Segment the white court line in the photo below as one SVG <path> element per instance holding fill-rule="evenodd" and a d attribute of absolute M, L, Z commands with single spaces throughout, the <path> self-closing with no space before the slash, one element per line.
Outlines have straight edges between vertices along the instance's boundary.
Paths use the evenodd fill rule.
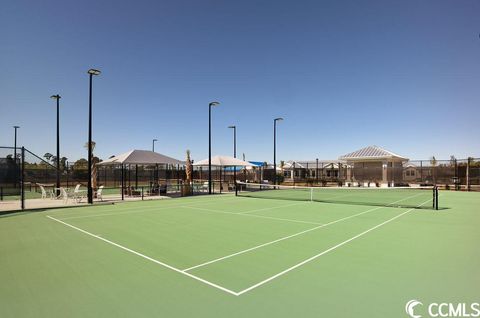
<path fill-rule="evenodd" d="M 138 210 L 129 211 L 121 212 L 105 213 L 89 215 L 81 215 L 68 217 L 64 218 L 62 216 L 61 220 L 77 219 L 86 218 L 108 216 L 117 215 L 130 214 L 150 212 L 154 212 L 158 210 L 163 210 L 171 208 L 185 207 L 185 201 L 181 204 L 176 205 L 160 206 L 154 206 L 144 207 Z M 232 198 L 228 198 L 220 200 L 216 199 L 215 201 L 201 202 L 195 203 L 195 206 L 201 204 L 210 204 L 213 202 L 221 201 L 222 202 L 234 200 L 238 200 L 236 198 Z M 113 211 L 113 209 L 109 209 L 109 211 Z M 154 201 L 153 199 L 149 202 Z"/>
<path fill-rule="evenodd" d="M 184 269 L 184 271 L 188 271 L 211 264 L 220 261 L 239 255 L 252 251 L 257 249 L 289 239 L 315 230 L 337 223 L 374 211 L 385 207 L 377 207 L 362 212 L 339 219 L 328 223 L 322 224 L 318 226 L 287 236 L 268 242 L 249 248 L 244 250 L 221 257 Z M 403 200 L 405 200 L 415 196 L 420 195 L 418 194 L 413 196 L 396 201 L 390 204 L 394 204 Z"/>
<path fill-rule="evenodd" d="M 267 283 L 303 265 L 316 259 L 321 256 L 326 254 L 354 240 L 382 226 L 410 212 L 417 208 L 412 208 L 390 219 L 375 226 L 340 243 L 328 249 L 305 260 L 291 267 L 268 278 L 237 293 L 238 296 L 250 291 Z M 431 202 L 431 200 L 428 200 L 418 206 L 419 207 L 423 205 L 428 202 Z"/>
<path fill-rule="evenodd" d="M 327 250 L 308 259 L 258 283 L 247 288 L 239 292 L 236 292 L 196 276 L 167 264 L 159 261 L 109 240 L 72 225 L 63 221 L 50 216 L 46 216 L 49 218 L 64 225 L 79 231 L 90 236 L 98 239 L 136 255 L 179 273 L 194 279 L 210 286 L 218 289 L 235 296 L 239 296 L 256 288 L 276 278 L 285 274 L 290 271 L 303 265 L 353 240 L 379 227 L 396 219 L 413 210 L 413 208 L 384 222 L 345 241 Z M 431 201 L 432 200 L 427 200 L 419 206 Z M 383 208 L 382 206 L 371 210 Z M 365 211 L 359 214 L 367 213 L 369 211 Z M 341 219 L 333 222 L 339 222 Z M 349 218 L 355 216 L 350 216 Z M 391 204 L 398 202 L 397 201 Z"/>
<path fill-rule="evenodd" d="M 232 212 L 222 211 L 204 208 L 192 206 L 183 206 L 186 208 L 194 209 L 196 210 L 209 212 L 222 214 L 226 214 L 250 217 L 268 219 L 298 223 L 321 225 L 322 223 L 306 221 L 299 220 L 293 219 L 281 218 L 273 217 L 258 215 L 247 214 Z M 277 207 L 273 207 L 270 209 L 285 207 L 291 205 L 287 205 L 285 206 Z"/>
<path fill-rule="evenodd" d="M 97 235 L 91 233 L 87 231 L 72 225 L 63 221 L 50 216 L 46 216 L 53 220 L 76 230 L 95 238 L 117 247 L 126 251 L 133 254 L 148 260 L 157 264 L 184 275 L 194 279 L 210 286 L 216 288 L 225 292 L 233 295 L 238 296 L 238 293 L 226 288 L 206 280 L 191 274 L 183 271 L 165 263 L 159 261 L 143 254 L 133 250 L 114 242 Z"/>

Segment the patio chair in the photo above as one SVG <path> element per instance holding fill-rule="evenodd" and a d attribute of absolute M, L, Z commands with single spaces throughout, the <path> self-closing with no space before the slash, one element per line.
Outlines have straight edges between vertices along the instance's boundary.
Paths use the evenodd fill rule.
<path fill-rule="evenodd" d="M 102 191 L 103 193 L 104 186 L 102 186 L 104 185 L 100 186 L 96 193 L 97 199 L 101 199 L 99 200 L 103 201 L 103 196 Z"/>
<path fill-rule="evenodd" d="M 78 202 L 82 202 L 80 201 L 86 197 L 87 190 L 80 190 L 81 184 L 77 184 L 71 196 Z"/>
<path fill-rule="evenodd" d="M 159 191 L 159 195 L 165 194 L 166 196 L 167 192 L 167 186 L 166 184 L 162 184 L 161 186 L 160 184 Z"/>
<path fill-rule="evenodd" d="M 209 182 L 207 181 L 205 182 L 204 182 L 202 186 L 202 190 L 205 192 L 207 192 L 209 188 Z M 212 187 L 213 189 L 213 185 L 214 185 L 212 180 Z"/>
<path fill-rule="evenodd" d="M 68 203 L 68 199 L 71 198 L 73 198 L 73 194 L 68 193 L 64 187 L 60 187 L 60 194 L 61 195 L 58 197 L 62 199 L 64 204 Z"/>
<path fill-rule="evenodd" d="M 54 194 L 52 190 L 47 191 L 43 185 L 37 184 L 40 188 L 42 194 L 41 198 L 44 199 L 46 199 L 48 195 L 49 196 L 51 200 L 52 198 L 53 200 Z"/>

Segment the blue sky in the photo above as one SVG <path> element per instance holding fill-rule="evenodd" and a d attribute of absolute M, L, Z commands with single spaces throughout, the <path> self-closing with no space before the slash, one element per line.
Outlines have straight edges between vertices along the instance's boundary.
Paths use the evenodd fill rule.
<path fill-rule="evenodd" d="M 97 143 L 96 154 L 103 158 L 132 149 L 150 149 L 153 137 L 159 139 L 155 149 L 183 160 L 186 149 L 190 149 L 195 160 L 208 156 L 208 102 L 218 100 L 222 104 L 213 110 L 213 154 L 232 154 L 232 132 L 226 126 L 234 124 L 238 127 L 238 155 L 245 153 L 247 160 L 272 161 L 272 119 L 279 116 L 286 118 L 278 127 L 278 159 L 330 159 L 368 145 L 378 145 L 411 158 L 480 156 L 480 37 L 479 1 L 117 1 L 4 1 L 0 13 L 0 31 L 2 42 L 0 49 L 0 145 L 13 145 L 13 125 L 20 124 L 18 142 L 38 154 L 55 151 L 55 103 L 48 96 L 59 93 L 61 97 L 61 154 L 73 160 L 86 156 L 88 96 L 88 68 L 99 68 L 103 73 L 94 79 L 94 139 Z"/>

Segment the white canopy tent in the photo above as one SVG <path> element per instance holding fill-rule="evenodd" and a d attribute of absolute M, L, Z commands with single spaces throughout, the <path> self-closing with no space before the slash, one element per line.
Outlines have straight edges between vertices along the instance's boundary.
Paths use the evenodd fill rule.
<path fill-rule="evenodd" d="M 96 165 L 105 167 L 110 166 L 121 166 L 121 186 L 122 200 L 124 199 L 125 179 L 125 171 L 127 166 L 135 166 L 135 187 L 139 186 L 138 185 L 138 166 L 151 166 L 156 165 L 157 177 L 158 179 L 158 165 L 166 165 L 177 166 L 177 170 L 179 166 L 184 166 L 185 162 L 152 151 L 144 150 L 132 150 L 127 152 L 113 157 L 99 163 Z"/>
<path fill-rule="evenodd" d="M 222 183 L 222 172 L 223 168 L 228 167 L 248 167 L 252 166 L 252 163 L 228 156 L 220 156 L 219 155 L 211 157 L 211 166 L 214 167 L 220 168 L 220 184 Z M 208 158 L 197 162 L 193 164 L 193 166 L 200 167 L 209 165 L 209 160 Z M 222 190 L 222 185 L 220 186 L 220 194 Z M 234 170 L 234 179 L 236 172 Z M 208 185 L 211 187 L 211 184 Z M 210 192 L 210 187 L 209 190 Z"/>
<path fill-rule="evenodd" d="M 139 165 L 162 164 L 180 165 L 184 165 L 185 162 L 151 151 L 145 150 L 133 150 L 116 156 L 101 162 L 97 164 L 101 166 L 112 165 L 120 165 L 124 164 Z"/>
<path fill-rule="evenodd" d="M 221 167 L 242 166 L 252 166 L 252 164 L 246 161 L 241 160 L 233 157 L 225 156 L 213 156 L 211 159 L 211 165 L 217 167 Z M 208 158 L 197 162 L 192 165 L 194 166 L 208 166 L 209 162 Z"/>

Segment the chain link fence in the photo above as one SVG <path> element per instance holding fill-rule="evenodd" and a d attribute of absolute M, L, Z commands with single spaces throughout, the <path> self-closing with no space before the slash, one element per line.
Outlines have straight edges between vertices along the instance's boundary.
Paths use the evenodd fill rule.
<path fill-rule="evenodd" d="M 480 191 L 480 158 L 467 158 L 469 159 L 429 160 L 410 160 L 406 162 L 391 162 L 387 163 L 377 162 L 363 162 L 352 164 L 335 160 L 329 161 L 297 161 L 283 162 L 277 166 L 277 179 L 280 183 L 287 184 L 331 186 L 380 186 L 384 185 L 395 186 L 436 185 L 443 189 L 449 189 L 475 191 Z M 265 182 L 273 183 L 275 176 L 273 168 L 264 168 L 262 177 Z"/>

